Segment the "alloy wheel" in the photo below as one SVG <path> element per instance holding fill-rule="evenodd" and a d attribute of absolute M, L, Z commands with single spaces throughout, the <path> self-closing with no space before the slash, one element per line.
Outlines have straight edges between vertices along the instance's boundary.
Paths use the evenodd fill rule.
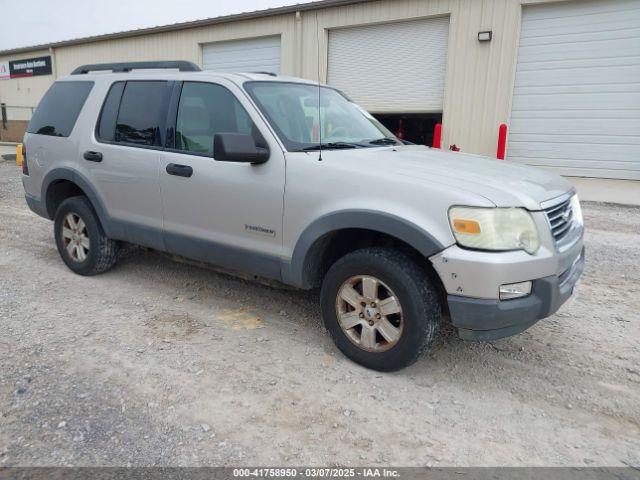
<path fill-rule="evenodd" d="M 388 350 L 397 344 L 401 337 L 404 325 L 402 309 L 397 296 L 387 285 L 377 278 L 369 275 L 360 275 L 349 278 L 340 288 L 336 300 L 336 311 L 339 323 L 343 331 L 350 340 L 361 349 L 371 352 L 382 352 Z"/>
<path fill-rule="evenodd" d="M 71 212 L 67 214 L 64 218 L 62 226 L 62 237 L 65 248 L 71 259 L 76 262 L 81 262 L 85 261 L 89 253 L 90 245 L 90 241 L 85 223 L 79 215 Z"/>

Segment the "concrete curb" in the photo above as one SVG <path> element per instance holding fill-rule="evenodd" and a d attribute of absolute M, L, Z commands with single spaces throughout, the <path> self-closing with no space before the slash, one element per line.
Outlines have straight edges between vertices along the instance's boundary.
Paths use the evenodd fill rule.
<path fill-rule="evenodd" d="M 640 204 L 632 203 L 624 203 L 608 201 L 590 200 L 580 200 L 580 203 L 584 205 L 594 205 L 614 207 L 620 208 L 620 207 L 636 209 L 640 209 Z"/>

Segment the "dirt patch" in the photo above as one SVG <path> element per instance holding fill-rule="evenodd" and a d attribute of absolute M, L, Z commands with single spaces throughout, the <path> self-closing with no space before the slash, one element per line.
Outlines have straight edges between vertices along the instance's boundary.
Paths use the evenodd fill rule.
<path fill-rule="evenodd" d="M 3 161 L 0 170 L 0 465 L 433 465 L 530 465 L 617 466 L 640 463 L 640 269 L 640 209 L 585 203 L 587 266 L 573 303 L 519 336 L 490 343 L 466 343 L 447 329 L 434 350 L 410 368 L 391 374 L 372 372 L 353 364 L 338 352 L 321 325 L 317 293 L 277 289 L 176 262 L 158 254 L 139 250 L 130 252 L 108 274 L 87 278 L 72 274 L 57 257 L 51 223 L 32 214 L 24 202 L 18 167 Z"/>

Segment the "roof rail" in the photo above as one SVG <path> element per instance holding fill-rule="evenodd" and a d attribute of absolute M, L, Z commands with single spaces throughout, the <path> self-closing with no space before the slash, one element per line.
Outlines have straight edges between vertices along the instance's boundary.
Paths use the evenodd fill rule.
<path fill-rule="evenodd" d="M 255 72 L 251 72 L 249 73 L 256 74 L 261 74 L 268 75 L 273 77 L 277 77 L 277 74 L 273 72 L 263 71 L 257 71 Z"/>
<path fill-rule="evenodd" d="M 87 74 L 92 71 L 110 71 L 115 73 L 126 72 L 139 69 L 178 69 L 179 71 L 188 72 L 201 71 L 200 67 L 192 62 L 186 61 L 142 61 L 140 62 L 130 62 L 108 63 L 83 65 L 72 71 L 71 75 Z"/>

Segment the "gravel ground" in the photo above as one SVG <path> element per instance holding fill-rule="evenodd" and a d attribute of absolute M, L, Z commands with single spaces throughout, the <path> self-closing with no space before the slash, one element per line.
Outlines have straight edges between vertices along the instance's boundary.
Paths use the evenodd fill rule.
<path fill-rule="evenodd" d="M 347 361 L 335 348 L 320 323 L 317 294 L 273 288 L 171 260 L 154 252 L 132 251 L 110 272 L 90 279 L 74 275 L 60 261 L 54 245 L 51 223 L 32 214 L 25 205 L 17 167 L 0 159 L 0 466 L 91 465 L 397 465 L 619 466 L 640 463 L 640 209 L 598 204 L 585 204 L 588 265 L 573 301 L 557 314 L 516 337 L 488 343 L 466 343 L 450 332 L 441 337 L 436 348 L 414 366 L 392 375 L 369 371 Z"/>

